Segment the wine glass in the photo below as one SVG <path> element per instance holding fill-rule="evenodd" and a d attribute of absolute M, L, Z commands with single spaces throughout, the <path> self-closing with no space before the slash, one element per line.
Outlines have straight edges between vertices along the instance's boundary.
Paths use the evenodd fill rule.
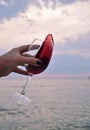
<path fill-rule="evenodd" d="M 54 42 L 52 34 L 48 34 L 45 39 L 44 41 L 43 41 L 39 39 L 34 39 L 32 43 L 31 43 L 29 48 L 28 51 L 28 52 L 36 58 L 40 59 L 41 60 L 43 64 L 39 66 L 40 65 L 36 66 L 33 66 L 29 64 L 30 65 L 25 65 L 25 67 L 29 75 L 25 84 L 22 91 L 20 92 L 22 93 L 15 92 L 13 96 L 12 96 L 15 101 L 20 104 L 27 105 L 28 105 L 32 102 L 31 101 L 25 94 L 25 89 L 28 85 L 29 81 L 31 80 L 32 76 L 40 73 L 44 71 L 47 67 L 50 61 L 52 54 L 53 50 Z M 32 52 L 33 54 L 31 54 Z M 34 49 L 36 50 L 33 50 Z"/>

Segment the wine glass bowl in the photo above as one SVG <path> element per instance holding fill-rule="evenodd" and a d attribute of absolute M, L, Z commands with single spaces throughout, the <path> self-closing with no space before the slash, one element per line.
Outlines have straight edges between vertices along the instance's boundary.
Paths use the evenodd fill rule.
<path fill-rule="evenodd" d="M 43 64 L 40 66 L 34 66 L 28 65 L 26 68 L 29 74 L 31 75 L 38 74 L 44 71 L 47 67 L 50 61 L 52 55 L 54 43 L 53 39 L 52 34 L 48 34 L 46 38 L 43 42 L 39 50 L 35 56 L 35 58 L 37 58 L 41 60 Z"/>

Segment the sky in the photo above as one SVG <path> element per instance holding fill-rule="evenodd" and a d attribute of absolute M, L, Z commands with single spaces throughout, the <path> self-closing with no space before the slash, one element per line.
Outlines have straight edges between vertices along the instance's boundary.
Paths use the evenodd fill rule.
<path fill-rule="evenodd" d="M 44 40 L 47 34 L 51 33 L 53 35 L 55 46 L 54 44 L 54 49 L 51 61 L 48 67 L 43 74 L 57 75 L 61 74 L 62 75 L 89 75 L 90 73 L 90 0 L 32 0 L 0 0 L 0 55 L 1 55 L 14 47 L 29 43 L 35 38 L 38 38 Z"/>

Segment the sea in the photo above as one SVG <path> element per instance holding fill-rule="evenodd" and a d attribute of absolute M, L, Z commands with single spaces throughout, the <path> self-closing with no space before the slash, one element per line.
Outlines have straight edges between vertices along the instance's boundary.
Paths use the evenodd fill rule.
<path fill-rule="evenodd" d="M 26 94 L 31 100 L 30 105 L 20 104 L 16 102 L 12 99 L 12 94 L 15 92 L 21 92 L 26 81 L 26 78 L 18 79 L 13 79 L 1 78 L 0 81 L 0 130 L 90 130 L 90 79 L 86 78 L 54 78 L 43 77 L 38 78 L 32 78 L 32 79 L 29 83 L 27 88 L 26 89 Z"/>

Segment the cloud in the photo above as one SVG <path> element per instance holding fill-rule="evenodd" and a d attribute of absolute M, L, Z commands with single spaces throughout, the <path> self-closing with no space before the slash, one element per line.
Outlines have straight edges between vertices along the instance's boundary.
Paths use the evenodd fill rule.
<path fill-rule="evenodd" d="M 85 35 L 81 35 L 77 37 L 78 38 L 74 40 L 72 39 L 67 39 L 65 43 L 66 44 L 57 44 L 55 47 L 55 49 L 54 54 L 57 55 L 62 55 L 62 54 L 74 56 L 74 55 L 82 57 L 89 57 L 90 59 L 90 43 L 89 45 L 90 41 L 90 31 L 89 33 Z"/>
<path fill-rule="evenodd" d="M 42 8 L 36 7 L 34 5 L 30 5 L 30 6 L 25 15 L 29 18 L 27 19 L 33 19 L 33 20 L 35 23 L 37 25 L 32 27 L 33 31 L 34 32 L 40 34 L 40 35 L 45 34 L 48 32 L 52 32 L 55 36 L 55 39 L 59 41 L 61 41 L 65 40 L 65 39 L 70 37 L 75 38 L 79 35 L 81 34 L 85 34 L 90 30 L 89 26 L 90 26 L 89 7 L 90 1 L 86 2 L 82 2 L 78 1 L 72 4 L 64 5 L 60 4 L 62 3 L 57 2 L 56 6 L 53 10 L 53 3 L 51 2 L 50 1 L 48 7 L 46 7 L 42 1 L 40 1 L 40 5 L 38 5 Z M 38 32 L 35 31 L 37 30 Z"/>
<path fill-rule="evenodd" d="M 0 6 L 8 6 L 8 3 L 4 0 L 0 0 Z"/>
<path fill-rule="evenodd" d="M 16 0 L 1 0 L 0 3 L 0 20 L 2 23 L 3 19 L 12 19 L 10 18 L 15 17 L 20 13 L 25 11 L 30 3 L 30 0 L 18 0 L 20 1 Z"/>
<path fill-rule="evenodd" d="M 0 24 L 0 42 L 2 50 L 4 48 L 6 48 L 7 49 L 15 46 L 23 44 L 27 42 L 31 42 L 35 37 L 42 39 L 46 38 L 45 37 L 48 33 L 52 33 L 54 37 L 56 45 L 57 43 L 61 44 L 59 45 L 67 43 L 67 39 L 72 39 L 75 41 L 79 36 L 83 35 L 83 36 L 87 34 L 90 30 L 90 9 L 89 4 L 90 6 L 90 0 L 86 1 L 78 1 L 74 2 L 71 4 L 69 3 L 64 5 L 58 1 L 55 4 L 51 1 L 49 1 L 47 7 L 46 4 L 41 0 L 39 0 L 37 4 L 34 1 L 31 5 L 31 2 L 27 9 L 26 10 L 26 12 L 24 9 L 24 12 L 19 12 L 16 16 L 9 19 L 5 19 L 4 18 L 3 23 Z M 8 47 L 5 46 L 9 45 L 8 46 Z M 76 51 L 77 50 L 73 51 L 76 52 Z"/>

